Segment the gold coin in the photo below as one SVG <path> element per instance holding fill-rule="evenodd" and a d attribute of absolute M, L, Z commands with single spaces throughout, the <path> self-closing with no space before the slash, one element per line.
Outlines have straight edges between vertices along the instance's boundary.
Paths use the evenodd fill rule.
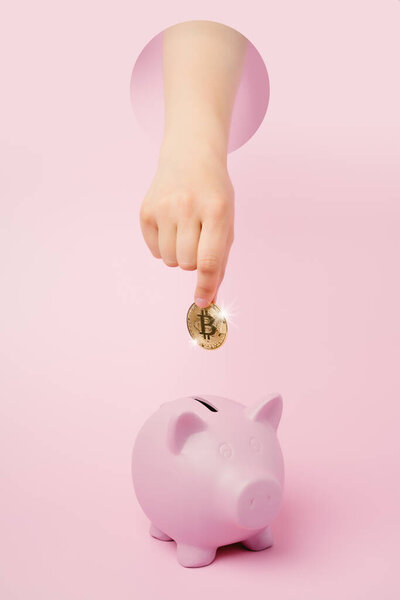
<path fill-rule="evenodd" d="M 205 349 L 210 350 L 216 349 L 222 345 L 226 339 L 228 327 L 226 319 L 222 311 L 216 304 L 212 303 L 207 308 L 200 308 L 194 302 L 188 309 L 186 321 L 188 330 L 191 336 L 196 342 L 200 346 Z"/>

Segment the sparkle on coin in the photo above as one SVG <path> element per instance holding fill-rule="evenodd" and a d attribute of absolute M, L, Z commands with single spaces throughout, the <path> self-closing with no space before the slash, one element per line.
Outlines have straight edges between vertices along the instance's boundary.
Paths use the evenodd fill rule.
<path fill-rule="evenodd" d="M 189 308 L 187 314 L 187 327 L 190 334 L 193 339 L 200 346 L 205 349 L 210 350 L 216 349 L 222 345 L 226 339 L 228 327 L 226 319 L 222 311 L 216 304 L 212 303 L 207 308 L 200 308 L 194 302 Z"/>

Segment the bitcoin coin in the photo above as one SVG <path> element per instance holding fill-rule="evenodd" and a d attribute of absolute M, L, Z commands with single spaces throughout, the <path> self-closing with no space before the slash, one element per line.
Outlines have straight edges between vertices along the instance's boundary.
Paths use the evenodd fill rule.
<path fill-rule="evenodd" d="M 216 304 L 212 303 L 207 308 L 200 308 L 194 302 L 188 309 L 186 321 L 188 330 L 191 336 L 196 342 L 201 347 L 208 350 L 213 350 L 219 348 L 224 342 L 226 338 L 228 328 L 226 319 L 224 314 Z"/>

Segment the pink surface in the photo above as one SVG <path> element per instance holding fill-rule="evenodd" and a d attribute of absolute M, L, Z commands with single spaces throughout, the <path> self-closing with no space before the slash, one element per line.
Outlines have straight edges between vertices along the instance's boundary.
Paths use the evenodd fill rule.
<path fill-rule="evenodd" d="M 167 597 L 216 598 L 271 597 L 275 600 L 398 599 L 400 588 L 398 573 L 400 417 L 399 348 L 399 257 L 400 249 L 398 27 L 400 3 L 353 0 L 324 3 L 314 0 L 236 4 L 206 0 L 202 5 L 175 0 L 165 5 L 117 1 L 111 6 L 86 0 L 62 5 L 41 0 L 8 5 L 0 37 L 2 88 L 0 122 L 0 306 L 0 595 L 3 600 L 98 600 Z M 251 39 L 267 63 L 272 95 L 266 118 L 252 140 L 229 156 L 229 169 L 236 188 L 236 235 L 220 299 L 235 312 L 225 345 L 210 353 L 191 347 L 184 318 L 191 302 L 197 273 L 169 268 L 152 257 L 141 236 L 137 210 L 156 166 L 157 150 L 133 118 L 128 85 L 133 64 L 147 41 L 172 22 L 201 17 L 227 22 Z M 287 471 L 282 509 L 273 526 L 275 547 L 260 553 L 244 552 L 235 545 L 221 550 L 217 560 L 205 569 L 183 569 L 175 560 L 174 544 L 163 545 L 148 535 L 148 522 L 135 498 L 130 475 L 130 457 L 135 433 L 161 402 L 201 390 L 247 403 L 276 388 L 286 401 L 279 434 Z"/>
<path fill-rule="evenodd" d="M 164 128 L 164 100 L 162 50 L 163 44 L 163 30 L 146 44 L 136 61 L 131 75 L 131 99 L 134 112 L 139 122 L 143 128 L 157 144 L 161 144 Z M 240 82 L 237 91 L 231 122 L 228 151 L 232 152 L 248 141 L 257 130 L 265 116 L 269 99 L 269 83 L 267 70 L 262 58 L 250 40 L 247 49 L 246 58 Z"/>

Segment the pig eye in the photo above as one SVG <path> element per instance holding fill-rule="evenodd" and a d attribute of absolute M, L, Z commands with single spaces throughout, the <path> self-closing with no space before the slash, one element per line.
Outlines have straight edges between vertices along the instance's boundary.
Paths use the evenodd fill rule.
<path fill-rule="evenodd" d="M 259 440 L 255 437 L 251 437 L 249 441 L 250 448 L 255 452 L 259 452 L 261 449 L 261 444 Z"/>
<path fill-rule="evenodd" d="M 225 443 L 221 443 L 219 447 L 219 452 L 223 458 L 230 458 L 232 455 L 232 448 L 228 443 L 224 442 Z"/>

